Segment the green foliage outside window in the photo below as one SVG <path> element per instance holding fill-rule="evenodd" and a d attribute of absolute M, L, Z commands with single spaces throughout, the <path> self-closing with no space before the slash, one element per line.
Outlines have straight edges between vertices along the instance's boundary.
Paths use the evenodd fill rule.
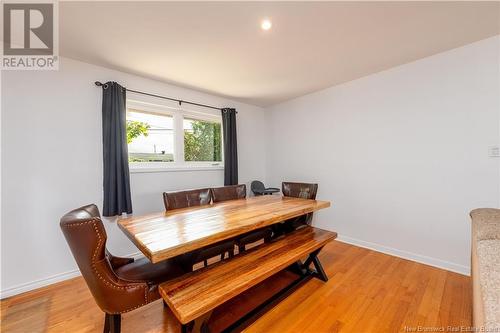
<path fill-rule="evenodd" d="M 148 136 L 149 128 L 150 130 L 150 125 L 146 123 L 138 121 L 128 121 L 126 122 L 127 138 L 127 144 L 129 144 L 136 138 L 142 135 L 146 137 Z"/>
<path fill-rule="evenodd" d="M 196 120 L 192 120 L 192 131 L 184 130 L 184 145 L 185 161 L 222 161 L 221 144 L 221 124 Z"/>

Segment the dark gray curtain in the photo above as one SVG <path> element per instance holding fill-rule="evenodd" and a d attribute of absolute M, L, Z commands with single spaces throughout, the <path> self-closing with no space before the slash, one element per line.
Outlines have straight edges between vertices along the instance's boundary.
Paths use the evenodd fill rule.
<path fill-rule="evenodd" d="M 224 108 L 222 112 L 223 140 L 224 144 L 224 185 L 234 185 L 238 184 L 238 169 L 237 146 L 236 123 L 236 115 L 237 113 L 235 109 L 228 108 Z"/>
<path fill-rule="evenodd" d="M 103 87 L 102 116 L 103 140 L 103 187 L 104 191 L 103 216 L 111 216 L 120 215 L 125 212 L 129 214 L 132 213 L 128 159 L 128 150 L 126 136 L 126 89 L 115 82 L 107 82 Z"/>

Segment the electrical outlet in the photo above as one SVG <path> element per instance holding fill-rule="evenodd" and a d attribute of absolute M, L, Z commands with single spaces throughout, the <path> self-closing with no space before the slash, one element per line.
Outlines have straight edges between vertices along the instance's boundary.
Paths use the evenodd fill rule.
<path fill-rule="evenodd" d="M 490 146 L 489 149 L 489 157 L 500 157 L 500 146 L 496 145 L 497 146 Z"/>

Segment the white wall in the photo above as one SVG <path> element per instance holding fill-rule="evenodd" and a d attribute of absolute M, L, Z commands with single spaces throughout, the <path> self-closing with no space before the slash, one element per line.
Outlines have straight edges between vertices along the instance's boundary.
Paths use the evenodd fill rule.
<path fill-rule="evenodd" d="M 319 182 L 318 198 L 333 201 L 332 208 L 316 213 L 315 224 L 321 227 L 337 231 L 343 240 L 349 242 L 464 273 L 469 272 L 470 230 L 468 212 L 475 207 L 497 207 L 500 199 L 499 158 L 488 157 L 488 146 L 499 143 L 500 82 L 500 37 L 494 37 L 286 102 L 270 108 L 268 118 L 270 135 L 268 155 L 268 179 L 277 187 L 282 180 Z"/>
<path fill-rule="evenodd" d="M 267 143 L 260 130 L 265 127 L 264 109 L 243 104 L 92 65 L 63 58 L 59 71 L 6 71 L 2 73 L 2 197 L 1 280 L 2 297 L 10 295 L 78 274 L 75 263 L 59 228 L 59 218 L 69 210 L 88 203 L 95 203 L 102 209 L 102 148 L 101 125 L 101 89 L 94 86 L 92 82 L 114 80 L 129 88 L 219 106 L 235 107 L 238 111 L 239 181 L 246 184 L 255 179 L 265 179 L 265 147 Z M 131 173 L 131 182 L 134 213 L 139 214 L 164 210 L 161 192 L 180 189 L 223 185 L 223 170 L 211 171 L 166 172 L 158 173 Z M 108 248 L 117 255 L 125 255 L 138 251 L 116 226 L 115 221 L 106 221 L 105 225 L 108 232 Z"/>

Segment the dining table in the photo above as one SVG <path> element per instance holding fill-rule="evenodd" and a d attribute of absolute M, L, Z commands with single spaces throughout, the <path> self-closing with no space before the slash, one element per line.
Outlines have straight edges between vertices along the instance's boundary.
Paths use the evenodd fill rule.
<path fill-rule="evenodd" d="M 152 263 L 156 263 L 214 244 L 223 240 L 234 238 L 240 235 L 303 215 L 311 213 L 330 206 L 330 201 L 324 201 L 275 195 L 267 195 L 227 201 L 161 212 L 139 216 L 129 216 L 118 221 L 118 226 L 125 234 Z"/>

